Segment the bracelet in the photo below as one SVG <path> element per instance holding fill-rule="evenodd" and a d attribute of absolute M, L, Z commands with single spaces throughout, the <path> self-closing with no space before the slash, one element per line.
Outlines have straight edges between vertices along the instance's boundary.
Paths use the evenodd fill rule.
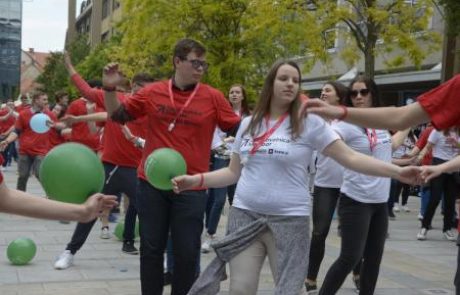
<path fill-rule="evenodd" d="M 204 177 L 203 173 L 200 173 L 200 181 L 198 187 L 203 187 L 204 181 Z"/>
<path fill-rule="evenodd" d="M 116 91 L 116 86 L 103 86 L 102 89 L 107 92 L 112 92 Z"/>
<path fill-rule="evenodd" d="M 345 119 L 346 118 L 348 114 L 348 110 L 346 106 L 340 105 L 339 104 L 340 109 L 341 107 L 343 111 L 343 114 L 337 119 L 341 121 Z"/>

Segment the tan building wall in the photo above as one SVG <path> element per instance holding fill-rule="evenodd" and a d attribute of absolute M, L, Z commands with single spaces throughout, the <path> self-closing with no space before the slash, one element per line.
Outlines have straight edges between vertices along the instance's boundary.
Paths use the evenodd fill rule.
<path fill-rule="evenodd" d="M 75 10 L 76 4 L 76 0 L 68 0 L 69 6 L 68 26 L 66 42 L 68 44 L 74 40 L 80 34 L 88 34 L 88 41 L 92 49 L 102 42 L 108 40 L 114 33 L 116 24 L 121 18 L 121 14 L 122 12 L 120 4 L 117 0 L 87 0 L 82 2 L 81 6 Z M 70 10 L 79 11 L 78 17 L 74 18 Z"/>

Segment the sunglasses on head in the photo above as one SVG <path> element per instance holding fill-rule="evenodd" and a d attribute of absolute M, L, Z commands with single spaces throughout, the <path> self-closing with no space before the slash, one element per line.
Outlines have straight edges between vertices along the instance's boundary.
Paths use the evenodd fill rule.
<path fill-rule="evenodd" d="M 362 89 L 358 90 L 351 90 L 350 93 L 350 97 L 357 97 L 359 93 L 360 94 L 362 95 L 360 96 L 365 96 L 369 94 L 370 92 L 370 90 L 368 89 Z"/>
<path fill-rule="evenodd" d="M 197 70 L 199 70 L 200 66 L 205 71 L 208 69 L 209 65 L 206 61 L 204 61 L 196 59 L 190 60 L 186 59 L 186 61 L 190 62 L 193 68 Z"/>

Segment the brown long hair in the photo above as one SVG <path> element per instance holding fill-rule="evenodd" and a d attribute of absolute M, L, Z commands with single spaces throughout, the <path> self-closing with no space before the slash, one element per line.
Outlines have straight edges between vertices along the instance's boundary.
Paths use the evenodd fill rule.
<path fill-rule="evenodd" d="M 270 107 L 274 94 L 273 95 L 274 87 L 274 82 L 279 68 L 284 65 L 289 65 L 293 67 L 297 70 L 299 77 L 299 84 L 301 80 L 301 72 L 299 67 L 294 61 L 288 60 L 279 60 L 273 64 L 265 79 L 263 87 L 256 105 L 250 122 L 247 129 L 244 131 L 243 135 L 248 132 L 253 138 L 259 133 L 262 122 L 264 118 L 270 111 Z M 301 103 L 300 96 L 300 86 L 295 98 L 291 103 L 289 107 L 290 123 L 291 136 L 294 138 L 298 138 L 302 130 L 301 118 L 298 115 Z"/>
<path fill-rule="evenodd" d="M 250 110 L 248 104 L 248 98 L 246 90 L 242 84 L 234 84 L 229 88 L 229 92 L 233 87 L 239 87 L 241 90 L 243 98 L 241 102 L 241 112 L 243 116 L 247 116 L 250 115 Z M 229 102 L 231 106 L 230 99 L 229 101 Z"/>

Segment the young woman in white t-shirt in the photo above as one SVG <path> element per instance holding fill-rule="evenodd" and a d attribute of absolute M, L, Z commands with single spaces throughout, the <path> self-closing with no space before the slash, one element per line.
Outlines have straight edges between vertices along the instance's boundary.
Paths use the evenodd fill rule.
<path fill-rule="evenodd" d="M 305 281 L 305 286 L 307 293 L 316 290 L 317 286 L 316 282 L 321 263 L 323 259 L 325 250 L 325 241 L 328 235 L 334 212 L 338 202 L 343 178 L 343 167 L 332 159 L 319 153 L 316 164 L 317 168 L 314 183 L 313 197 L 312 218 L 313 225 L 309 257 L 308 275 Z M 334 105 L 339 105 L 344 103 L 348 95 L 348 88 L 339 82 L 329 81 L 323 85 L 320 98 L 329 104 Z M 354 282 L 359 280 L 360 263 L 353 271 Z M 338 123 L 338 119 L 327 122 L 332 126 Z"/>
<path fill-rule="evenodd" d="M 455 209 L 455 201 L 460 191 L 459 186 L 452 173 L 443 173 L 431 180 L 431 196 L 422 221 L 422 227 L 420 231 L 417 235 L 417 240 L 425 240 L 437 207 L 443 195 L 444 197 L 443 234 L 446 239 L 450 241 L 457 241 L 456 235 L 451 231 Z M 432 165 L 439 165 L 455 158 L 459 153 L 459 142 L 460 138 L 459 133 L 459 129 L 456 127 L 443 131 L 433 130 L 428 138 L 427 149 L 432 148 L 433 159 L 432 160 Z"/>
<path fill-rule="evenodd" d="M 268 256 L 275 284 L 275 294 L 298 294 L 302 287 L 308 268 L 309 233 L 310 197 L 307 181 L 307 170 L 313 149 L 333 158 L 342 165 L 369 174 L 398 178 L 404 181 L 414 181 L 418 175 L 419 167 L 400 167 L 380 161 L 354 151 L 346 146 L 326 122 L 316 115 L 299 117 L 301 72 L 297 64 L 291 61 L 279 61 L 273 65 L 267 76 L 258 102 L 253 115 L 244 119 L 237 134 L 229 167 L 202 174 L 178 176 L 172 180 L 174 191 L 178 192 L 202 185 L 209 187 L 223 187 L 238 182 L 234 202 L 228 217 L 228 234 L 244 233 L 245 228 L 255 223 L 266 225 L 263 231 L 254 236 L 248 235 L 235 238 L 238 244 L 244 242 L 250 244 L 246 247 L 237 247 L 230 260 L 230 294 L 256 294 L 259 276 L 265 257 Z M 207 277 L 202 276 L 195 284 L 206 282 Z M 210 275 L 206 269 L 203 274 Z"/>
<path fill-rule="evenodd" d="M 206 253 L 211 252 L 210 243 L 217 237 L 215 236 L 227 195 L 228 195 L 230 206 L 232 203 L 235 190 L 235 185 L 231 185 L 227 187 L 217 188 L 210 188 L 208 191 L 208 199 L 205 214 L 205 225 L 206 231 L 204 240 L 201 246 L 201 252 Z M 216 128 L 212 142 L 210 163 L 211 161 L 210 171 L 218 170 L 229 165 L 231 153 L 235 135 L 238 128 L 236 128 L 229 133 L 222 132 L 219 128 Z M 235 84 L 230 87 L 228 98 L 234 112 L 239 115 L 242 119 L 249 115 L 249 111 L 247 101 L 247 95 L 243 86 L 239 84 Z"/>
<path fill-rule="evenodd" d="M 360 294 L 373 294 L 377 280 L 388 227 L 388 208 L 387 201 L 389 197 L 390 185 L 390 178 L 371 176 L 361 172 L 357 172 L 346 168 L 344 172 L 338 211 L 339 219 L 341 226 L 341 251 L 339 257 L 331 266 L 327 273 L 321 288 L 318 294 L 334 294 L 338 291 L 349 272 L 363 259 L 359 283 Z M 392 157 L 392 150 L 397 148 L 403 141 L 408 131 L 397 133 L 392 137 L 389 132 L 385 130 L 367 129 L 341 121 L 332 128 L 338 133 L 343 141 L 353 150 L 384 162 L 391 163 Z M 359 76 L 350 82 L 350 92 L 345 104 L 357 108 L 366 108 L 377 107 L 379 104 L 377 87 L 374 81 L 364 76 Z"/>

